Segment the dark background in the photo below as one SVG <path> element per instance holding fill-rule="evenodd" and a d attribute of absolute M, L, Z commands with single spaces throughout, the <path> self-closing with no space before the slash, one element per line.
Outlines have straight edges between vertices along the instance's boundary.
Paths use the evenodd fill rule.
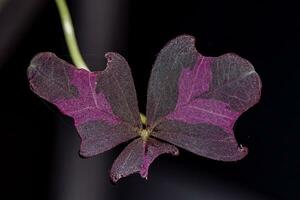
<path fill-rule="evenodd" d="M 113 0 L 68 1 L 71 11 L 80 48 L 85 59 L 92 69 L 99 70 L 105 67 L 104 53 L 110 51 L 120 52 L 127 59 L 131 67 L 137 91 L 141 111 L 145 112 L 147 82 L 150 75 L 151 66 L 157 54 L 166 42 L 181 34 L 193 34 L 197 39 L 197 48 L 203 55 L 216 56 L 229 52 L 234 52 L 247 59 L 252 63 L 260 76 L 263 84 L 261 101 L 240 117 L 235 126 L 235 134 L 239 142 L 249 147 L 249 154 L 243 161 L 227 163 L 210 160 L 182 150 L 180 157 L 162 156 L 152 164 L 148 182 L 136 175 L 122 179 L 116 186 L 110 183 L 108 173 L 113 160 L 126 144 L 90 159 L 83 159 L 78 156 L 79 138 L 70 118 L 62 115 L 56 108 L 39 98 L 30 91 L 26 75 L 26 70 L 31 58 L 37 53 L 43 51 L 52 51 L 65 60 L 71 62 L 64 40 L 59 18 L 54 1 L 26 0 L 28 1 L 6 0 L 0 4 L 0 101 L 1 123 L 0 127 L 2 156 L 1 165 L 3 169 L 1 175 L 2 189 L 8 197 L 3 199 L 61 199 L 65 200 L 138 199 L 300 199 L 300 158 L 299 154 L 300 130 L 299 81 L 300 17 L 299 6 L 289 1 L 241 1 L 237 2 L 188 0 L 135 1 Z"/>

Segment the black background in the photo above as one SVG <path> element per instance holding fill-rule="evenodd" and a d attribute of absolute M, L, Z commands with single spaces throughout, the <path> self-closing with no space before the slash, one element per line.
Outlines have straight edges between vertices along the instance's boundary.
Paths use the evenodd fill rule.
<path fill-rule="evenodd" d="M 64 40 L 59 18 L 54 1 L 46 1 L 30 16 L 32 20 L 23 26 L 20 36 L 1 48 L 0 88 L 1 94 L 0 102 L 1 122 L 0 130 L 1 136 L 3 187 L 10 199 L 176 199 L 300 199 L 300 158 L 299 154 L 300 128 L 299 84 L 300 14 L 296 4 L 286 1 L 241 1 L 237 2 L 219 1 L 174 0 L 170 1 L 114 1 L 118 7 L 111 7 L 108 12 L 118 12 L 118 17 L 113 21 L 111 34 L 102 36 L 102 41 L 112 41 L 95 53 L 92 44 L 98 41 L 97 36 L 85 35 L 85 31 L 101 30 L 104 26 L 96 23 L 98 18 L 104 18 L 102 8 L 96 6 L 84 15 L 94 15 L 96 21 L 80 22 L 81 1 L 68 1 L 73 16 L 76 32 L 79 39 L 85 37 L 87 41 L 82 52 L 87 62 L 94 69 L 103 69 L 105 65 L 104 53 L 108 51 L 117 51 L 127 59 L 131 67 L 137 91 L 140 109 L 144 113 L 146 102 L 146 90 L 151 68 L 157 54 L 166 42 L 181 34 L 190 34 L 196 36 L 198 49 L 203 55 L 216 56 L 229 52 L 234 52 L 247 59 L 252 63 L 260 76 L 263 84 L 261 101 L 240 117 L 235 126 L 235 134 L 239 142 L 249 147 L 249 155 L 242 161 L 230 163 L 219 162 L 203 158 L 182 150 L 180 157 L 162 156 L 152 164 L 148 181 L 141 179 L 137 174 L 123 179 L 116 185 L 110 184 L 108 173 L 113 160 L 126 144 L 123 144 L 108 152 L 90 159 L 83 159 L 78 156 L 79 140 L 71 119 L 59 113 L 56 108 L 39 98 L 30 91 L 26 75 L 26 70 L 31 58 L 37 53 L 43 51 L 52 51 L 65 60 L 71 62 Z M 0 9 L 1 25 L 0 36 L 6 28 L 19 22 L 13 18 L 18 15 L 16 6 L 22 6 L 19 0 Z M 97 0 L 84 2 L 97 6 Z M 103 20 L 108 23 L 112 19 L 108 17 Z M 76 167 L 76 173 L 70 173 Z M 2 37 L 0 41 L 7 39 Z"/>

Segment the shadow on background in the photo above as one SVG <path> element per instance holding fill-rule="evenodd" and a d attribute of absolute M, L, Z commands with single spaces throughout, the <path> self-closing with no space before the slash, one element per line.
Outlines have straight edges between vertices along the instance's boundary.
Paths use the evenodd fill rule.
<path fill-rule="evenodd" d="M 26 70 L 31 58 L 37 53 L 43 51 L 52 51 L 65 60 L 71 62 L 64 40 L 58 14 L 54 2 L 31 0 L 25 1 L 7 0 L 0 6 L 0 88 L 1 122 L 0 131 L 2 138 L 3 159 L 2 166 L 4 188 L 11 199 L 61 199 L 65 200 L 134 199 L 294 199 L 300 199 L 299 185 L 300 175 L 299 147 L 300 135 L 299 77 L 300 15 L 296 6 L 286 1 L 276 3 L 272 1 L 242 1 L 238 4 L 225 1 L 136 1 L 108 0 L 68 1 L 72 13 L 79 44 L 85 59 L 93 70 L 105 69 L 104 52 L 117 51 L 127 59 L 132 69 L 138 95 L 140 110 L 144 113 L 146 102 L 146 90 L 152 64 L 157 54 L 166 42 L 180 34 L 191 34 L 196 37 L 198 50 L 204 55 L 216 56 L 229 52 L 234 52 L 247 59 L 254 65 L 263 82 L 262 98 L 259 104 L 242 115 L 235 126 L 235 133 L 238 141 L 249 148 L 249 154 L 242 162 L 224 163 L 206 159 L 182 150 L 180 157 L 162 156 L 152 164 L 148 182 L 135 175 L 123 179 L 116 185 L 110 184 L 108 173 L 113 160 L 127 144 L 123 144 L 112 150 L 90 159 L 81 159 L 78 154 L 80 141 L 71 119 L 60 114 L 56 108 L 34 95 L 29 89 L 26 74 Z"/>

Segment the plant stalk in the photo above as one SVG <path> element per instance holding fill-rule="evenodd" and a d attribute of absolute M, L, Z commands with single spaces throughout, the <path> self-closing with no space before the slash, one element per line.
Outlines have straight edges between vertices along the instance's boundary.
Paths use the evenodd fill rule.
<path fill-rule="evenodd" d="M 76 67 L 80 69 L 84 69 L 89 71 L 89 70 L 81 55 L 77 42 L 74 31 L 73 25 L 69 11 L 68 7 L 65 0 L 55 0 L 60 16 L 63 28 L 64 34 L 68 49 L 70 53 L 73 62 Z"/>

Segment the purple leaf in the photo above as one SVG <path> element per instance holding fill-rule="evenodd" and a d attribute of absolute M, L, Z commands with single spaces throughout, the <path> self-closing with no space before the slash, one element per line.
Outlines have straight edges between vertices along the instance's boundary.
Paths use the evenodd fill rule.
<path fill-rule="evenodd" d="M 160 52 L 155 62 L 151 73 L 147 95 L 147 119 L 149 126 L 154 126 L 156 121 L 173 111 L 176 105 L 178 96 L 178 80 L 180 75 L 183 68 L 188 68 L 193 66 L 197 59 L 197 51 L 194 46 L 194 39 L 190 37 L 186 36 L 181 36 L 169 42 Z"/>
<path fill-rule="evenodd" d="M 131 174 L 136 173 L 140 173 L 141 177 L 146 178 L 147 180 L 148 174 L 148 169 L 150 165 L 154 160 L 156 158 L 160 155 L 165 153 L 169 153 L 173 155 L 178 155 L 179 153 L 178 149 L 174 146 L 169 144 L 158 141 L 159 140 L 149 138 L 146 142 L 139 138 L 130 143 L 122 152 L 117 158 L 114 162 L 111 171 L 111 178 L 113 182 L 117 182 L 120 178 L 125 177 Z"/>
<path fill-rule="evenodd" d="M 131 73 L 130 68 L 126 60 L 120 55 L 116 53 L 106 53 L 105 56 L 108 60 L 107 67 L 104 71 L 100 72 L 97 78 L 97 82 L 96 93 L 103 93 L 107 99 L 111 104 L 112 109 L 114 114 L 121 118 L 124 121 L 128 123 L 132 126 L 140 128 L 141 126 L 140 118 L 135 88 Z"/>
<path fill-rule="evenodd" d="M 246 148 L 239 147 L 234 137 L 232 129 L 235 122 L 240 115 L 259 100 L 261 85 L 259 77 L 250 63 L 236 55 L 228 54 L 218 57 L 207 57 L 203 56 L 196 51 L 194 38 L 190 36 L 180 36 L 169 42 L 167 46 L 163 48 L 156 61 L 151 76 L 150 81 L 147 112 L 154 116 L 150 122 L 152 129 L 158 129 L 152 135 L 195 153 L 212 159 L 228 161 L 237 160 L 243 158 L 247 153 Z M 172 70 L 173 72 L 161 77 L 157 75 L 159 68 Z M 157 98 L 153 98 L 152 91 L 156 91 Z M 153 79 L 157 83 L 151 82 Z M 167 84 L 168 81 L 173 84 Z M 166 85 L 161 87 L 160 84 Z M 163 106 L 168 104 L 168 107 Z M 192 63 L 186 61 L 192 61 Z"/>
<path fill-rule="evenodd" d="M 112 53 L 107 54 L 108 62 L 108 66 L 106 70 L 102 72 L 89 72 L 83 69 L 79 70 L 73 66 L 60 59 L 51 53 L 40 53 L 32 59 L 28 72 L 28 76 L 32 90 L 41 97 L 54 104 L 65 114 L 74 118 L 75 125 L 82 140 L 80 153 L 84 156 L 92 156 L 110 149 L 115 146 L 121 143 L 138 136 L 131 125 L 139 126 L 139 116 L 133 81 L 131 77 L 130 70 L 127 63 L 120 55 Z M 122 79 L 114 76 L 119 76 L 123 74 Z M 122 98 L 119 98 L 119 94 L 123 94 Z"/>
<path fill-rule="evenodd" d="M 251 64 L 246 60 L 234 54 L 227 54 L 217 57 L 205 57 L 196 51 L 194 37 L 184 35 L 171 40 L 160 52 L 154 64 L 149 82 L 147 98 L 147 114 L 148 124 L 143 128 L 140 119 L 135 89 L 129 66 L 123 57 L 115 53 L 107 53 L 106 57 L 108 61 L 107 67 L 104 71 L 94 72 L 80 70 L 60 59 L 51 53 L 41 53 L 34 57 L 28 70 L 28 76 L 31 88 L 35 93 L 55 105 L 65 114 L 72 117 L 82 140 L 80 150 L 81 155 L 88 157 L 101 153 L 123 142 L 136 138 L 122 152 L 114 162 L 111 171 L 111 179 L 115 182 L 121 178 L 137 172 L 143 177 L 147 178 L 150 164 L 160 155 L 166 153 L 177 155 L 179 152 L 175 145 L 202 156 L 216 160 L 233 161 L 243 158 L 247 153 L 247 149 L 238 145 L 233 132 L 233 125 L 241 114 L 255 104 L 260 98 L 261 83 L 258 75 Z M 154 137 L 167 142 L 167 143 L 154 139 Z"/>
<path fill-rule="evenodd" d="M 158 138 L 169 142 L 177 146 L 199 155 L 216 160 L 231 161 L 239 160 L 246 156 L 248 151 L 246 147 L 238 146 L 233 134 L 229 134 L 222 129 L 220 127 L 208 124 L 188 124 L 180 121 L 170 120 L 165 120 L 156 127 L 159 131 L 154 131 L 152 135 Z"/>

